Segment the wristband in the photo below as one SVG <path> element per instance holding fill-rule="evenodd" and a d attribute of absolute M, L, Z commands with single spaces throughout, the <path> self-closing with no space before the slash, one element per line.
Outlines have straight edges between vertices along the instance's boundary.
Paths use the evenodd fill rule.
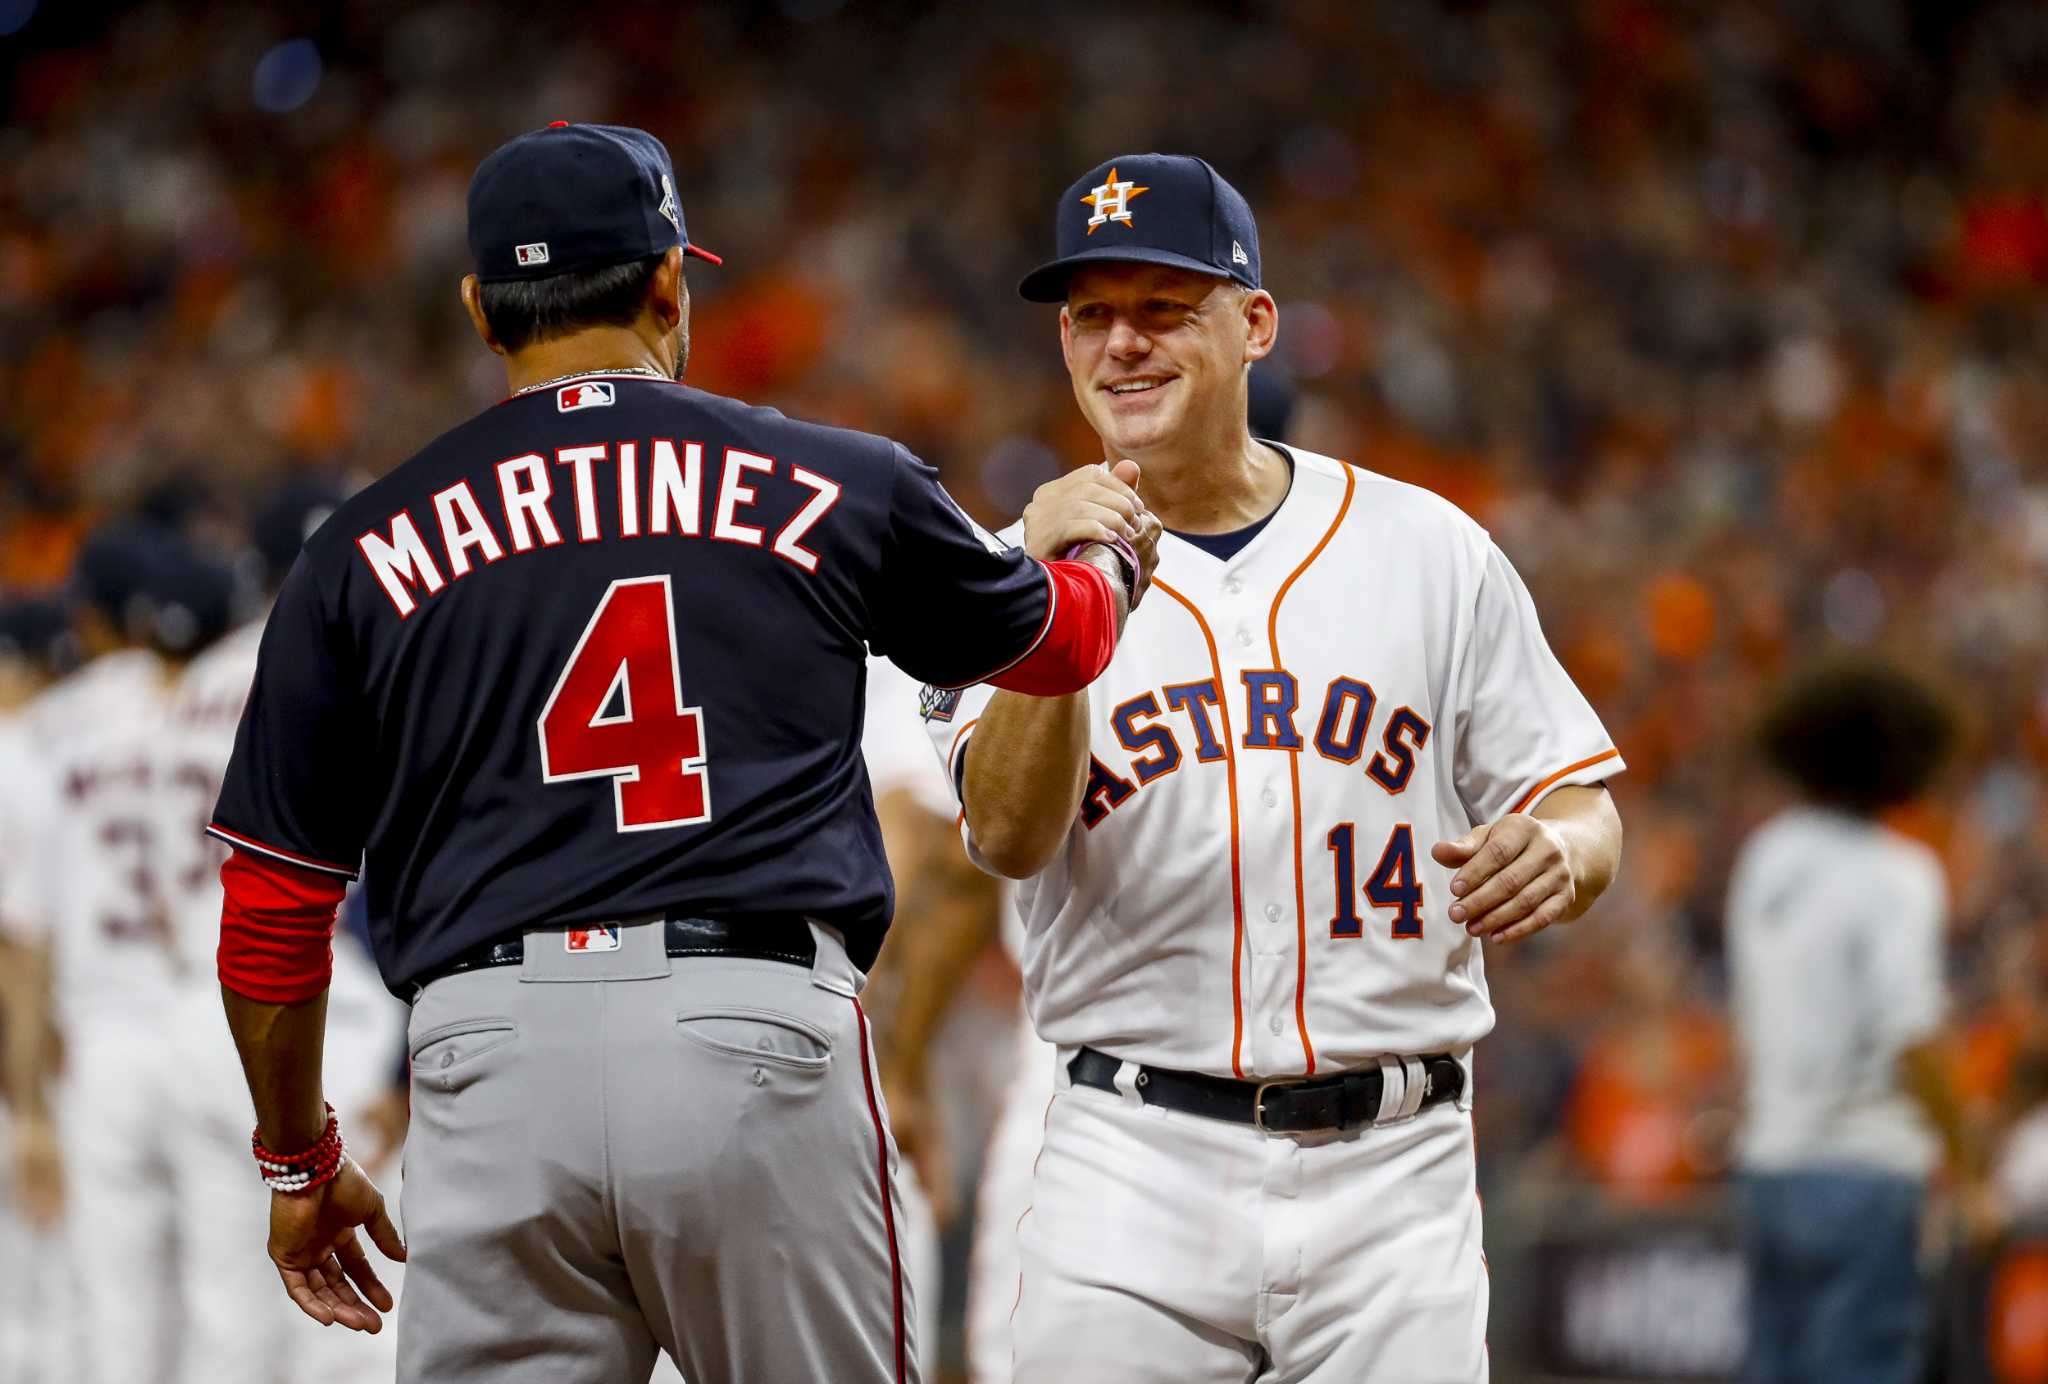
<path fill-rule="evenodd" d="M 1088 547 L 1100 545 L 1108 549 L 1118 558 L 1124 573 L 1123 585 L 1127 596 L 1127 605 L 1136 603 L 1140 564 L 1134 548 L 1126 538 L 1118 537 L 1112 540 L 1088 540 L 1071 546 L 1062 556 L 1063 560 L 1077 560 Z"/>
<path fill-rule="evenodd" d="M 328 1104 L 326 1127 L 317 1143 L 296 1154 L 278 1154 L 264 1147 L 259 1130 L 252 1131 L 251 1145 L 263 1182 L 275 1192 L 294 1194 L 312 1190 L 332 1180 L 346 1162 L 346 1148 L 333 1107 Z"/>

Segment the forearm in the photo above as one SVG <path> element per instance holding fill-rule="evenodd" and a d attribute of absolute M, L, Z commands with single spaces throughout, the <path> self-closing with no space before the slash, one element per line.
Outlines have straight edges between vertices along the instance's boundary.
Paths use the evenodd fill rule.
<path fill-rule="evenodd" d="M 1951 1077 L 1940 1039 L 1929 1039 L 1905 1049 L 1897 1060 L 1903 1087 L 1939 1133 L 1950 1169 L 1966 1180 L 1982 1175 L 1983 1150 L 1974 1136 L 1961 1098 Z"/>
<path fill-rule="evenodd" d="M 967 747 L 962 787 L 966 821 L 976 847 L 995 869 L 1009 878 L 1023 879 L 1042 871 L 1064 840 L 1078 812 L 1088 773 L 1088 694 L 1084 691 L 1057 698 L 1036 698 L 998 691 L 984 712 Z"/>
<path fill-rule="evenodd" d="M 921 1076 L 933 1040 L 971 968 L 994 934 L 997 915 L 994 882 L 961 860 L 960 867 L 936 889 L 930 905 L 909 921 L 899 944 L 892 937 L 892 964 L 900 968 L 901 983 L 886 1061 L 908 1078 Z"/>
<path fill-rule="evenodd" d="M 47 1116 L 46 1080 L 55 1065 L 52 1044 L 48 948 L 0 938 L 0 1096 L 25 1119 Z"/>
<path fill-rule="evenodd" d="M 265 1147 L 287 1154 L 316 1144 L 325 1130 L 327 1120 L 322 1089 L 322 1062 L 328 991 L 324 988 L 313 997 L 288 1004 L 266 1003 L 248 998 L 223 985 L 222 998 L 257 1115 L 259 1133 Z"/>
<path fill-rule="evenodd" d="M 1574 786 L 1559 788 L 1546 797 L 1530 814 L 1550 825 L 1561 837 L 1573 876 L 1574 896 L 1563 917 L 1568 920 L 1581 916 L 1611 884 L 1618 869 L 1623 839 L 1622 826 L 1610 794 L 1602 785 Z"/>

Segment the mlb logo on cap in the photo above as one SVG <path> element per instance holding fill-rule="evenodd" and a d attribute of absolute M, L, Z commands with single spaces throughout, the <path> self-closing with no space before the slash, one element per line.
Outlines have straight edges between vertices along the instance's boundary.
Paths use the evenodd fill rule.
<path fill-rule="evenodd" d="M 615 401 L 615 390 L 613 384 L 602 382 L 588 382 L 561 387 L 557 392 L 558 412 L 566 413 L 594 407 L 611 406 Z"/>
<path fill-rule="evenodd" d="M 545 241 L 518 245 L 516 249 L 516 258 L 521 267 L 547 264 L 549 260 L 549 249 Z"/>
<path fill-rule="evenodd" d="M 570 953 L 603 952 L 617 951 L 621 945 L 618 929 L 610 926 L 597 926 L 586 928 L 569 929 L 565 933 L 565 950 Z"/>

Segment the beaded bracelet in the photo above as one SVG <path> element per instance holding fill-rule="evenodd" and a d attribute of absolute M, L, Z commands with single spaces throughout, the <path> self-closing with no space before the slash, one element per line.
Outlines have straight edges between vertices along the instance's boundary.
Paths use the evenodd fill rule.
<path fill-rule="evenodd" d="M 251 1133 L 252 1152 L 264 1182 L 275 1192 L 298 1193 L 314 1189 L 333 1179 L 346 1161 L 346 1148 L 333 1107 L 328 1105 L 326 1126 L 320 1139 L 310 1147 L 295 1154 L 277 1154 L 261 1143 L 260 1129 Z"/>

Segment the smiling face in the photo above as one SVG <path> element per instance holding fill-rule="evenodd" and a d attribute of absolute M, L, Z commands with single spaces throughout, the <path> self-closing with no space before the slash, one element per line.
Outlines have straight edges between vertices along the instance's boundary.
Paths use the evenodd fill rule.
<path fill-rule="evenodd" d="M 1062 348 L 1078 403 L 1111 457 L 1134 458 L 1179 447 L 1223 445 L 1246 432 L 1246 367 L 1271 351 L 1278 317 L 1270 294 L 1243 288 L 1231 280 L 1171 267 L 1134 263 L 1112 263 L 1080 269 L 1071 277 L 1061 319 Z"/>

